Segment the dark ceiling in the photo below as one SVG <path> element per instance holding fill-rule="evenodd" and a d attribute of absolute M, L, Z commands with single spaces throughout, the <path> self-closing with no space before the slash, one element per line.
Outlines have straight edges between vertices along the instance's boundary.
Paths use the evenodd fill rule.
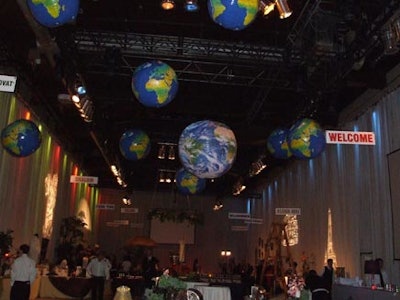
<path fill-rule="evenodd" d="M 24 1 L 6 0 L 0 13 L 1 21 L 4 25 L 0 35 L 1 65 L 6 70 L 15 69 L 34 93 L 24 99 L 48 126 L 68 152 L 76 158 L 88 175 L 99 177 L 101 187 L 119 187 L 109 169 L 110 164 L 117 164 L 129 190 L 152 190 L 172 188 L 158 183 L 158 169 L 175 170 L 180 167 L 179 159 L 172 161 L 157 160 L 158 142 L 177 143 L 182 130 L 192 122 L 208 119 L 223 122 L 234 131 L 239 145 L 236 162 L 229 172 L 208 185 L 208 192 L 220 194 L 232 191 L 232 184 L 241 178 L 250 182 L 248 172 L 251 164 L 261 157 L 272 167 L 284 163 L 271 158 L 266 151 L 266 140 L 270 132 L 279 127 L 288 127 L 301 117 L 315 118 L 323 127 L 335 128 L 338 114 L 367 88 L 384 88 L 386 72 L 399 61 L 398 55 L 383 55 L 383 45 L 380 37 L 382 29 L 398 15 L 399 1 L 364 1 L 358 0 L 318 1 L 288 0 L 293 13 L 288 19 L 280 19 L 276 11 L 264 18 L 260 15 L 249 27 L 240 31 L 233 31 L 223 28 L 212 21 L 208 13 L 206 1 L 199 0 L 200 11 L 190 13 L 183 10 L 183 1 L 178 1 L 174 11 L 162 11 L 158 0 L 82 0 L 76 23 L 54 28 L 43 28 L 31 17 Z M 136 100 L 130 87 L 132 73 L 138 65 L 153 59 L 162 60 L 175 69 L 179 80 L 179 90 L 175 99 L 164 108 L 146 108 Z M 140 161 L 129 162 L 119 154 L 118 141 L 123 131 L 139 127 L 148 134 L 152 142 L 152 150 L 148 157 Z M 58 95 L 68 93 L 67 87 L 77 73 L 81 74 L 95 108 L 93 123 L 83 122 L 72 102 L 58 99 Z M 268 175 L 268 167 L 259 176 Z"/>

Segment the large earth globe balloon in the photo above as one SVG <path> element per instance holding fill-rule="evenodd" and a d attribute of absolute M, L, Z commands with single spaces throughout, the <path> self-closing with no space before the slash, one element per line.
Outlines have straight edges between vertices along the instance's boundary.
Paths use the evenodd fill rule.
<path fill-rule="evenodd" d="M 235 160 L 237 151 L 237 144 L 235 136 L 232 130 L 226 125 L 219 122 L 208 120 L 205 120 L 193 123 L 186 127 L 181 134 L 179 141 L 178 147 L 180 159 L 185 169 L 194 175 L 200 178 L 216 178 L 221 176 L 230 170 Z"/>
<path fill-rule="evenodd" d="M 36 151 L 39 147 L 41 143 L 42 139 L 41 133 L 35 123 L 29 120 L 23 119 L 19 119 L 10 124 L 2 130 L 1 135 L 1 141 L 2 145 L 7 152 L 14 156 L 19 157 L 25 157 L 30 155 Z"/>
<path fill-rule="evenodd" d="M 208 0 L 208 8 L 209 14 L 213 21 L 223 27 L 227 29 L 234 30 L 241 30 L 245 28 L 253 22 L 257 16 L 259 9 L 259 0 L 245 0 L 247 1 L 239 0 Z"/>
<path fill-rule="evenodd" d="M 206 185 L 206 179 L 202 178 L 199 178 L 194 175 L 186 170 L 185 168 L 180 168 L 176 173 L 175 180 L 176 178 L 176 185 L 180 193 L 186 195 L 190 195 L 197 194 L 201 192 L 205 189 Z"/>
<path fill-rule="evenodd" d="M 29 8 L 37 22 L 44 26 L 49 27 L 57 27 L 76 20 L 77 15 L 79 10 L 79 0 L 26 0 Z"/>
<path fill-rule="evenodd" d="M 326 143 L 325 134 L 319 124 L 315 121 L 311 119 L 307 118 L 303 118 L 296 122 L 289 130 L 288 140 L 290 149 L 295 157 L 300 158 L 314 158 L 318 156 L 325 148 Z"/>
<path fill-rule="evenodd" d="M 149 107 L 162 107 L 170 103 L 176 95 L 178 90 L 178 80 L 175 71 L 169 65 L 159 61 L 151 61 L 153 62 L 148 62 L 141 65 L 136 68 L 133 74 L 131 87 L 135 96 L 142 105 Z"/>
<path fill-rule="evenodd" d="M 131 129 L 133 130 L 128 130 L 123 133 L 120 139 L 119 144 L 120 152 L 126 159 L 131 160 L 138 160 L 142 159 L 146 157 L 150 151 L 150 140 L 148 135 L 143 131 L 139 129 Z"/>
<path fill-rule="evenodd" d="M 286 159 L 292 156 L 292 153 L 289 147 L 288 140 L 288 136 L 289 130 L 284 128 L 277 128 L 279 129 L 276 129 L 268 136 L 267 141 L 267 148 L 269 152 L 270 152 L 272 156 L 278 159 Z"/>

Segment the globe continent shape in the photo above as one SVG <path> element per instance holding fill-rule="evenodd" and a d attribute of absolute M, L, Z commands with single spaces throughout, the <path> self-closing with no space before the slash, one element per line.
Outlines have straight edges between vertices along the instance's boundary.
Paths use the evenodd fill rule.
<path fill-rule="evenodd" d="M 267 148 L 269 152 L 270 152 L 272 156 L 278 159 L 287 159 L 291 157 L 292 153 L 289 147 L 288 138 L 289 129 L 278 128 L 273 131 L 272 132 L 268 137 L 267 142 Z"/>
<path fill-rule="evenodd" d="M 29 8 L 37 22 L 44 26 L 49 27 L 57 27 L 73 21 L 76 19 L 79 9 L 79 0 L 26 0 Z"/>
<path fill-rule="evenodd" d="M 19 119 L 10 124 L 3 129 L 1 133 L 1 142 L 4 149 L 10 154 L 17 157 L 25 157 L 30 155 L 36 151 L 39 147 L 41 143 L 42 139 L 41 133 L 35 123 L 29 120 L 23 119 Z"/>
<path fill-rule="evenodd" d="M 325 134 L 319 124 L 315 121 L 311 119 L 307 118 L 303 118 L 295 123 L 290 129 L 288 137 L 289 145 L 290 149 L 295 157 L 300 158 L 314 158 L 318 156 L 325 148 L 326 143 Z"/>
<path fill-rule="evenodd" d="M 120 139 L 119 144 L 120 151 L 123 156 L 124 157 L 129 160 L 138 160 L 142 159 L 146 157 L 150 151 L 150 140 L 147 134 L 143 131 L 139 129 L 133 129 L 131 130 L 125 131 L 122 135 Z"/>
<path fill-rule="evenodd" d="M 226 125 L 219 122 L 208 120 L 204 120 L 190 124 L 184 129 L 180 136 L 178 147 L 180 160 L 187 171 L 200 178 L 216 178 L 221 176 L 230 170 L 236 158 L 237 150 L 237 144 L 235 136 L 232 130 Z"/>
<path fill-rule="evenodd" d="M 206 185 L 206 179 L 202 178 L 199 178 L 194 175 L 186 170 L 185 168 L 180 168 L 177 172 L 175 177 L 176 181 L 176 185 L 180 193 L 186 195 L 190 195 L 197 194 L 201 192 L 205 189 Z"/>
<path fill-rule="evenodd" d="M 131 87 L 135 96 L 142 105 L 149 107 L 162 107 L 170 103 L 175 97 L 177 93 L 179 84 L 175 71 L 169 65 L 159 61 L 151 61 L 143 64 L 137 67 L 133 73 Z"/>
<path fill-rule="evenodd" d="M 227 29 L 234 30 L 241 30 L 245 28 L 251 24 L 255 19 L 258 13 L 259 9 L 259 0 L 208 0 L 208 11 L 211 18 L 214 22 Z"/>

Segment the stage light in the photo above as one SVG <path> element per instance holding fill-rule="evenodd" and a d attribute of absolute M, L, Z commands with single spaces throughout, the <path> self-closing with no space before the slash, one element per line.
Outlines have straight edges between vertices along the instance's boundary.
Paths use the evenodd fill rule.
<path fill-rule="evenodd" d="M 172 0 L 162 0 L 161 3 L 161 5 L 162 9 L 166 10 L 170 10 L 174 9 L 175 6 L 175 2 Z"/>
<path fill-rule="evenodd" d="M 391 55 L 396 54 L 399 50 L 399 49 L 397 45 L 398 39 L 395 31 L 393 27 L 389 26 L 383 30 L 381 34 L 381 38 L 384 46 L 384 54 L 387 55 Z"/>
<path fill-rule="evenodd" d="M 184 4 L 184 9 L 189 12 L 194 12 L 199 10 L 198 1 L 196 0 L 186 0 Z"/>
<path fill-rule="evenodd" d="M 267 0 L 265 1 L 261 0 L 259 5 L 259 9 L 263 16 L 264 17 L 265 17 L 271 13 L 274 9 L 275 5 L 275 3 Z"/>
<path fill-rule="evenodd" d="M 168 155 L 168 159 L 171 160 L 175 160 L 176 156 L 175 155 L 175 150 L 174 145 L 170 145 L 169 148 Z"/>
<path fill-rule="evenodd" d="M 280 18 L 283 19 L 287 18 L 292 15 L 292 11 L 289 6 L 287 2 L 287 0 L 276 0 L 275 3 L 277 7 L 279 14 Z"/>

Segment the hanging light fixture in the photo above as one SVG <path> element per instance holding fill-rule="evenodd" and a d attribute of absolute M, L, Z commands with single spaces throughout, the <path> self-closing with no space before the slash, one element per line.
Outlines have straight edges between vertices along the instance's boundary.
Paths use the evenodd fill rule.
<path fill-rule="evenodd" d="M 280 18 L 283 19 L 290 17 L 293 11 L 290 8 L 287 2 L 287 0 L 276 0 L 275 3 L 277 7 L 279 14 Z"/>
<path fill-rule="evenodd" d="M 397 45 L 398 39 L 395 31 L 393 27 L 391 26 L 387 26 L 381 33 L 381 37 L 384 47 L 384 54 L 387 55 L 391 55 L 396 54 L 399 50 L 399 49 Z"/>
<path fill-rule="evenodd" d="M 175 160 L 176 156 L 175 155 L 175 150 L 174 145 L 170 145 L 169 148 L 168 155 L 168 159 L 171 160 Z"/>
<path fill-rule="evenodd" d="M 163 144 L 159 144 L 158 159 L 165 159 L 166 146 Z"/>
<path fill-rule="evenodd" d="M 199 10 L 198 1 L 196 0 L 185 0 L 184 5 L 184 7 L 185 11 L 190 12 L 194 12 Z"/>
<path fill-rule="evenodd" d="M 259 4 L 259 10 L 262 14 L 264 18 L 265 17 L 271 13 L 274 9 L 275 5 L 275 3 L 268 0 L 262 1 L 264 0 L 261 0 Z"/>
<path fill-rule="evenodd" d="M 174 9 L 175 6 L 175 2 L 172 0 L 162 0 L 161 3 L 161 5 L 162 9 L 166 10 L 170 10 Z"/>

